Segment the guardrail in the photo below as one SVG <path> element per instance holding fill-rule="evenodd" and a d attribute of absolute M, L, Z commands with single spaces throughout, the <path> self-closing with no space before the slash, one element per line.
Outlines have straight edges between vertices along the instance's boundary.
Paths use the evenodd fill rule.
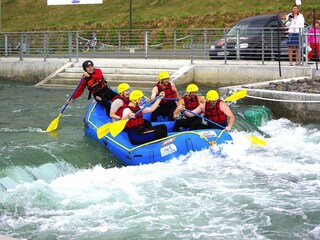
<path fill-rule="evenodd" d="M 43 57 L 44 61 L 49 58 L 62 57 L 77 61 L 79 57 L 94 58 L 122 58 L 167 59 L 189 59 L 192 61 L 195 59 L 220 59 L 225 61 L 226 64 L 229 59 L 251 59 L 264 61 L 269 60 L 274 61 L 279 60 L 287 60 L 287 46 L 286 44 L 287 34 L 285 30 L 270 29 L 266 28 L 262 29 L 254 28 L 247 30 L 246 36 L 242 36 L 240 30 L 231 36 L 229 29 L 215 28 L 210 29 L 175 29 L 131 30 L 107 31 L 103 30 L 99 31 L 67 31 L 33 32 L 12 32 L 0 33 L 0 56 L 9 57 L 18 57 L 21 61 L 25 57 Z M 303 57 L 307 55 L 307 34 L 304 32 L 300 32 L 300 58 L 301 62 L 307 61 Z"/>

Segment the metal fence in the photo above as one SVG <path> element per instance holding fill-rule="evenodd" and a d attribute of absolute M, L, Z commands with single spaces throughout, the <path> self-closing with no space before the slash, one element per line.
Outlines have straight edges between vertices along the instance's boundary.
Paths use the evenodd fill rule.
<path fill-rule="evenodd" d="M 79 58 L 117 58 L 172 59 L 201 59 L 205 60 L 210 59 L 220 59 L 226 62 L 230 59 L 250 59 L 265 61 L 287 60 L 287 47 L 286 43 L 287 33 L 281 28 L 279 32 L 277 29 L 248 29 L 245 35 L 239 30 L 231 34 L 229 29 L 214 28 L 212 29 L 181 29 L 177 30 L 169 29 L 144 30 L 98 31 L 67 31 L 33 32 L 14 32 L 0 33 L 0 56 L 9 57 L 18 57 L 21 61 L 25 57 L 40 57 L 44 59 L 61 57 L 68 58 L 70 62 Z M 305 32 L 300 32 L 300 56 L 301 62 L 305 61 L 307 41 L 307 37 Z"/>

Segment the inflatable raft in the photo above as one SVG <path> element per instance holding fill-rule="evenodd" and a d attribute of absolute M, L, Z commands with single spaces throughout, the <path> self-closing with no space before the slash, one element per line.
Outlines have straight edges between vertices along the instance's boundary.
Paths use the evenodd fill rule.
<path fill-rule="evenodd" d="M 90 104 L 90 105 L 84 119 L 86 134 L 97 140 L 102 144 L 120 160 L 125 165 L 137 165 L 168 161 L 173 158 L 188 154 L 191 151 L 198 151 L 209 147 L 215 144 L 221 144 L 229 142 L 232 142 L 232 138 L 228 132 L 215 129 L 201 130 L 178 132 L 172 132 L 174 122 L 157 122 L 152 124 L 166 124 L 168 131 L 168 137 L 150 142 L 140 145 L 132 145 L 129 140 L 127 133 L 123 131 L 115 137 L 108 133 L 100 139 L 97 137 L 97 129 L 107 123 L 112 122 L 112 120 L 105 114 L 105 110 L 103 106 L 95 102 Z M 146 114 L 144 118 L 149 119 L 151 114 Z"/>

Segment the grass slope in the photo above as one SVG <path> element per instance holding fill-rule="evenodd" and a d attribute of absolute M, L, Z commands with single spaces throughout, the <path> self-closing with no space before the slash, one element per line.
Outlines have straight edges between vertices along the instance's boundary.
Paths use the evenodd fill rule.
<path fill-rule="evenodd" d="M 230 27 L 240 19 L 249 16 L 267 13 L 289 12 L 292 6 L 295 2 L 291 0 L 263 1 L 261 0 L 239 0 L 235 1 L 225 0 L 193 0 L 189 1 L 183 0 L 132 0 L 133 4 L 133 28 L 138 29 L 169 28 L 199 28 Z M 99 5 L 77 5 L 55 6 L 47 6 L 47 0 L 0 0 L 2 4 L 1 13 L 1 31 L 8 31 L 12 32 L 17 31 L 54 30 L 73 30 L 80 29 L 84 30 L 97 29 L 129 29 L 129 0 L 104 0 L 104 3 Z M 300 9 L 309 24 L 312 20 L 312 9 L 319 9 L 320 5 L 319 1 L 311 0 L 303 0 Z"/>

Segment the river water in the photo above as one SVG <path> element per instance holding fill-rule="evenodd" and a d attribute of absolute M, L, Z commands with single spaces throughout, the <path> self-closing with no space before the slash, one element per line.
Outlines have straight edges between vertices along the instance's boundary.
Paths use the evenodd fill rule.
<path fill-rule="evenodd" d="M 297 125 L 286 119 L 271 120 L 260 128 L 270 135 L 266 147 L 252 146 L 243 133 L 232 133 L 235 144 L 222 146 L 224 158 L 214 155 L 215 149 L 204 150 L 164 163 L 130 167 L 124 167 L 102 146 L 84 134 L 82 119 L 89 104 L 84 96 L 67 107 L 59 122 L 59 129 L 55 135 L 43 131 L 58 114 L 72 90 L 58 89 L 41 89 L 17 83 L 0 82 L 0 234 L 11 236 L 20 239 L 64 239 L 203 239 L 320 239 L 320 125 Z"/>

